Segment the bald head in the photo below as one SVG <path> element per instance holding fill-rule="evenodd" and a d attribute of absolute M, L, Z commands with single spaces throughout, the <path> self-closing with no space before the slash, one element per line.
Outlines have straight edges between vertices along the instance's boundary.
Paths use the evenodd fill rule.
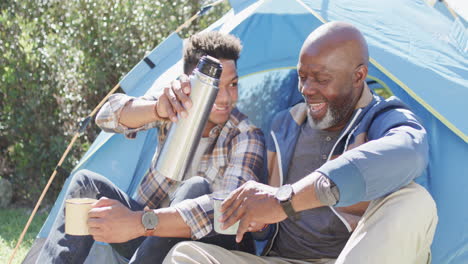
<path fill-rule="evenodd" d="M 366 88 L 365 83 L 368 70 L 368 51 L 366 42 L 358 29 L 351 25 L 343 22 L 331 22 L 321 26 L 311 33 L 304 43 L 300 53 L 298 65 L 299 87 L 300 91 L 303 95 L 308 106 L 309 121 L 319 129 L 338 130 L 343 128 L 350 118 L 358 102 Z"/>
<path fill-rule="evenodd" d="M 359 30 L 352 25 L 344 22 L 329 22 L 319 27 L 308 36 L 302 47 L 301 52 L 311 52 L 317 54 L 333 54 L 338 57 L 338 60 L 347 62 L 345 66 L 349 67 L 353 65 L 357 66 L 362 64 L 367 66 L 369 60 L 367 43 Z"/>

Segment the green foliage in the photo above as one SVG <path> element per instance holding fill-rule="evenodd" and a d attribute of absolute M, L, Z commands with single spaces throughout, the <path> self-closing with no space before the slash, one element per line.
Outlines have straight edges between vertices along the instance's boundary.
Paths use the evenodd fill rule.
<path fill-rule="evenodd" d="M 0 177 L 9 178 L 14 185 L 15 200 L 27 202 L 35 201 L 77 128 L 77 121 L 88 115 L 99 102 L 119 80 L 126 73 L 160 42 L 199 10 L 203 3 L 196 1 L 175 0 L 171 1 L 140 0 L 122 1 L 114 0 L 104 1 L 90 0 L 68 1 L 50 1 L 8 0 L 0 4 Z M 64 164 L 65 169 L 71 170 L 100 130 L 92 125 L 84 136 L 80 138 Z M 197 32 L 217 19 L 230 8 L 224 3 L 214 8 L 208 15 L 195 21 L 189 28 L 182 31 L 180 36 L 184 37 Z M 47 199 L 55 199 L 64 181 L 64 176 L 57 176 Z"/>
<path fill-rule="evenodd" d="M 29 218 L 31 212 L 22 208 L 17 209 L 0 209 L 0 263 L 7 263 L 16 245 L 20 235 L 22 233 L 24 226 Z M 32 222 L 19 248 L 13 261 L 14 264 L 20 264 L 28 252 L 34 241 L 36 236 L 47 217 L 46 212 L 39 211 L 38 213 Z"/>
<path fill-rule="evenodd" d="M 373 90 L 376 92 L 376 93 L 384 98 L 388 98 L 394 94 L 388 89 L 386 88 L 377 88 Z"/>

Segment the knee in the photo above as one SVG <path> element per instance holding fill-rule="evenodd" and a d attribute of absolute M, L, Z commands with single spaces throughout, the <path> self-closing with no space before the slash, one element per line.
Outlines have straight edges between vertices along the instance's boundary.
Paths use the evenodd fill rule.
<path fill-rule="evenodd" d="M 83 169 L 78 171 L 73 175 L 72 180 L 73 182 L 80 181 L 81 181 L 88 178 L 90 176 L 87 176 L 92 174 L 92 172 L 86 169 Z"/>
<path fill-rule="evenodd" d="M 183 191 L 184 189 L 194 198 L 205 194 L 209 194 L 211 192 L 210 189 L 210 185 L 206 179 L 202 177 L 198 176 L 196 176 L 189 179 L 183 183 L 180 187 Z"/>
<path fill-rule="evenodd" d="M 91 171 L 84 169 L 82 170 L 80 170 L 73 174 L 71 179 L 70 182 L 70 188 L 78 188 L 78 187 L 83 185 L 83 183 L 89 181 L 89 176 L 87 175 L 90 175 Z"/>
<path fill-rule="evenodd" d="M 78 171 L 72 176 L 71 183 L 74 184 L 72 183 L 77 183 L 81 185 L 80 183 L 85 183 L 99 178 L 99 175 L 91 171 L 86 169 L 83 169 Z"/>
<path fill-rule="evenodd" d="M 436 203 L 430 193 L 423 187 L 418 184 L 414 183 L 415 187 L 414 196 L 414 200 L 411 213 L 412 212 L 414 216 L 415 208 L 419 207 L 420 208 L 415 211 L 419 212 L 419 217 L 420 221 L 424 221 L 427 225 L 427 232 L 428 236 L 433 237 L 438 221 L 438 216 Z"/>
<path fill-rule="evenodd" d="M 195 258 L 196 259 L 200 258 L 197 253 L 198 253 L 198 249 L 197 251 L 195 246 L 198 242 L 188 241 L 184 241 L 186 242 L 180 242 L 175 245 L 169 252 L 166 256 L 163 262 L 163 264 L 176 263 L 193 263 Z M 203 263 L 201 262 L 196 262 L 199 263 Z"/>
<path fill-rule="evenodd" d="M 389 205 L 383 205 L 382 208 L 386 208 L 384 216 L 394 220 L 396 224 L 399 223 L 400 228 L 406 227 L 407 231 L 418 235 L 424 239 L 432 241 L 438 221 L 437 209 L 435 201 L 427 190 L 418 184 L 413 182 L 388 197 L 389 199 L 385 202 Z"/>
<path fill-rule="evenodd" d="M 96 173 L 89 170 L 84 169 L 77 171 L 72 177 L 70 183 L 70 189 L 73 190 L 86 188 L 89 186 L 94 185 L 100 182 L 104 182 L 106 179 L 102 176 Z"/>
<path fill-rule="evenodd" d="M 187 199 L 193 199 L 210 193 L 210 186 L 207 180 L 201 177 L 197 176 L 189 179 L 190 180 L 185 181 L 180 185 L 171 201 L 171 205 L 177 204 Z"/>
<path fill-rule="evenodd" d="M 421 220 L 425 219 L 426 220 L 430 219 L 431 220 L 437 222 L 438 218 L 437 213 L 437 209 L 436 204 L 434 200 L 431 195 L 425 188 L 418 184 L 413 182 L 407 186 L 407 193 L 406 198 L 407 204 L 405 207 L 406 212 L 411 215 L 415 215 L 415 209 L 418 214 Z"/>

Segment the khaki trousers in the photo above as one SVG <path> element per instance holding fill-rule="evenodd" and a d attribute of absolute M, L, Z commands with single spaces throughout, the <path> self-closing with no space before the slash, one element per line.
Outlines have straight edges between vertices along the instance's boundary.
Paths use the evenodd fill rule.
<path fill-rule="evenodd" d="M 196 242 L 182 242 L 173 247 L 164 260 L 165 264 L 171 263 L 228 264 L 265 264 L 269 263 L 278 264 L 292 263 L 297 264 L 309 263 L 324 264 L 341 264 L 345 263 L 360 264 L 381 264 L 430 263 L 430 249 L 438 219 L 435 203 L 429 193 L 421 186 L 413 182 L 401 189 L 387 196 L 372 201 L 341 253 L 336 260 L 326 259 L 296 260 L 270 256 L 257 256 L 237 251 L 230 251 L 217 246 Z"/>

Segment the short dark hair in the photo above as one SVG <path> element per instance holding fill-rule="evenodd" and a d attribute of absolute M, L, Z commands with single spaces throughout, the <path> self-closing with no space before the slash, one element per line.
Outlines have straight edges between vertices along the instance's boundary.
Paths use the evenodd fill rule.
<path fill-rule="evenodd" d="M 242 44 L 238 38 L 232 35 L 220 33 L 216 31 L 210 31 L 212 32 L 199 33 L 192 36 L 187 40 L 184 50 L 184 73 L 189 75 L 196 66 L 201 57 L 207 55 L 220 59 L 234 60 L 237 66 L 237 61 L 240 55 L 240 52 L 242 48 Z"/>

